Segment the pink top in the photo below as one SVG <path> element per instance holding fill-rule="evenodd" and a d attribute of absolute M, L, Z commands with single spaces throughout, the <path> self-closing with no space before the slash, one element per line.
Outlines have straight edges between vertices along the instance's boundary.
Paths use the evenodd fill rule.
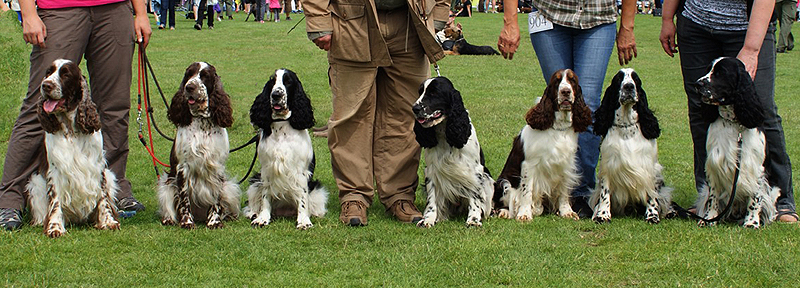
<path fill-rule="evenodd" d="M 39 9 L 57 9 L 61 8 L 84 7 L 89 7 L 105 5 L 107 4 L 123 2 L 129 0 L 36 0 Z"/>
<path fill-rule="evenodd" d="M 281 8 L 280 1 L 281 0 L 269 0 L 269 8 L 272 9 L 279 9 Z"/>

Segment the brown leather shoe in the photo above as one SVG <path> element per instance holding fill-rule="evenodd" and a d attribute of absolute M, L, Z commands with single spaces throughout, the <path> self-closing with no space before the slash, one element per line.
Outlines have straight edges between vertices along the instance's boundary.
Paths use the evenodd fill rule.
<path fill-rule="evenodd" d="M 361 202 L 357 201 L 347 201 L 342 203 L 341 204 L 341 210 L 339 219 L 345 224 L 356 227 L 361 226 L 367 226 L 367 206 Z"/>
<path fill-rule="evenodd" d="M 422 220 L 422 214 L 414 204 L 411 200 L 398 200 L 389 207 L 388 211 L 399 221 L 406 223 L 413 223 L 415 224 L 421 220 Z"/>

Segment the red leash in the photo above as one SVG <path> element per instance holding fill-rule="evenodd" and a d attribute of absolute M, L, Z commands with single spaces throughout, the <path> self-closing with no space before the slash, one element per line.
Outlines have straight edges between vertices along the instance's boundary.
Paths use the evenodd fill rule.
<path fill-rule="evenodd" d="M 152 136 L 152 132 L 150 118 L 146 117 L 148 131 L 149 147 L 144 139 L 143 130 L 143 123 L 141 119 L 142 111 L 142 89 L 144 85 L 141 80 L 146 78 L 144 63 L 144 48 L 139 45 L 137 61 L 138 63 L 137 87 L 138 91 L 137 116 L 137 121 L 139 125 L 138 138 L 151 157 L 157 177 L 161 177 L 158 168 L 158 164 L 168 168 L 170 167 L 169 165 L 164 163 L 158 159 L 154 152 L 154 148 Z M 147 97 L 144 97 L 144 107 L 145 111 L 149 111 L 148 108 L 149 103 Z"/>

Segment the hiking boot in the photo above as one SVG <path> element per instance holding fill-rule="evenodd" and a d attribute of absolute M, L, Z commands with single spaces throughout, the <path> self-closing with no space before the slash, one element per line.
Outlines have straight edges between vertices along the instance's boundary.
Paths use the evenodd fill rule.
<path fill-rule="evenodd" d="M 0 208 L 0 227 L 7 229 L 5 230 L 12 231 L 18 229 L 22 226 L 21 210 L 13 208 Z"/>
<path fill-rule="evenodd" d="M 356 227 L 363 226 L 367 226 L 367 206 L 361 202 L 357 201 L 347 201 L 342 203 L 341 204 L 341 210 L 339 219 L 345 224 Z"/>
<path fill-rule="evenodd" d="M 126 211 L 134 211 L 138 212 L 143 211 L 145 210 L 145 206 L 142 204 L 132 196 L 130 197 L 122 198 L 117 201 L 117 207 L 119 210 Z"/>
<path fill-rule="evenodd" d="M 406 223 L 413 223 L 415 224 L 421 220 L 422 220 L 422 214 L 414 204 L 411 200 L 398 200 L 389 207 L 388 210 L 397 220 Z"/>

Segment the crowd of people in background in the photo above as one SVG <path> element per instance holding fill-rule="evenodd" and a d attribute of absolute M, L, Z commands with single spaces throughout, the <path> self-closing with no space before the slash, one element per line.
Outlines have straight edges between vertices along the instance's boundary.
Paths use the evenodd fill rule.
<path fill-rule="evenodd" d="M 175 30 L 175 11 L 184 12 L 185 19 L 191 19 L 195 21 L 194 29 L 202 30 L 204 19 L 209 29 L 214 29 L 214 21 L 234 20 L 234 13 L 244 12 L 246 21 L 251 20 L 251 15 L 254 22 L 265 23 L 265 16 L 268 21 L 280 22 L 280 13 L 285 14 L 284 20 L 292 21 L 290 14 L 297 14 L 302 13 L 302 8 L 299 0 L 149 0 L 148 9 L 155 19 L 159 30 L 166 29 Z"/>

